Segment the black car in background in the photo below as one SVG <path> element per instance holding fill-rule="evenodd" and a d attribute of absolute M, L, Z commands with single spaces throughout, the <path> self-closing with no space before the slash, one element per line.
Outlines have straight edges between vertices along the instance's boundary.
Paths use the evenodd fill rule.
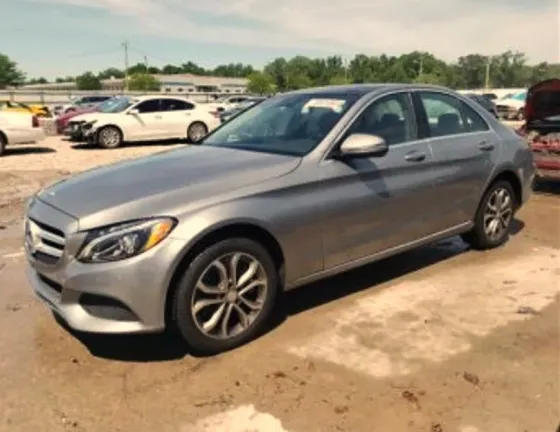
<path fill-rule="evenodd" d="M 493 101 L 486 97 L 485 96 L 473 93 L 467 93 L 464 95 L 475 101 L 480 105 L 490 112 L 497 118 L 498 118 L 498 112 L 496 106 Z"/>

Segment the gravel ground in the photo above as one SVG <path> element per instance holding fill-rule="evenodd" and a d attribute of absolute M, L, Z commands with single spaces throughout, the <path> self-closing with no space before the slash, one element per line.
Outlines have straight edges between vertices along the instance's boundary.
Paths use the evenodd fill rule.
<path fill-rule="evenodd" d="M 203 359 L 191 357 L 171 339 L 158 335 L 135 337 L 77 335 L 58 324 L 45 306 L 36 301 L 26 280 L 21 243 L 21 201 L 39 187 L 68 174 L 118 160 L 173 148 L 173 144 L 130 147 L 112 151 L 77 149 L 59 139 L 49 138 L 39 146 L 14 149 L 0 160 L 0 224 L 0 362 L 0 432 L 124 431 L 147 432 L 398 432 L 553 432 L 558 425 L 560 400 L 559 362 L 560 190 L 556 185 L 535 194 L 514 223 L 511 241 L 503 248 L 483 253 L 471 251 L 457 238 L 383 261 L 288 293 L 281 307 L 285 319 L 270 333 L 246 346 L 220 356 Z"/>

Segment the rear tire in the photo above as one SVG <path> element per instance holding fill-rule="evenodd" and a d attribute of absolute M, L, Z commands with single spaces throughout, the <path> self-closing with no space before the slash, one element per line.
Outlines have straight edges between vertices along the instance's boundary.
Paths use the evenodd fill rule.
<path fill-rule="evenodd" d="M 204 123 L 200 122 L 194 122 L 187 128 L 187 139 L 192 143 L 198 143 L 206 136 L 208 132 L 208 128 Z"/>
<path fill-rule="evenodd" d="M 509 182 L 504 180 L 500 180 L 493 183 L 487 190 L 481 202 L 474 220 L 474 226 L 469 232 L 462 235 L 462 239 L 470 245 L 473 249 L 482 250 L 492 249 L 500 246 L 507 242 L 509 238 L 509 231 L 517 206 L 514 190 Z"/>
<path fill-rule="evenodd" d="M 269 253 L 261 244 L 246 238 L 233 238 L 221 241 L 206 248 L 189 263 L 173 295 L 172 302 L 172 324 L 177 329 L 190 350 L 194 355 L 214 355 L 240 346 L 256 338 L 267 329 L 276 301 L 279 281 L 277 269 Z"/>
<path fill-rule="evenodd" d="M 121 146 L 123 141 L 123 136 L 121 130 L 114 126 L 106 126 L 97 131 L 96 136 L 97 145 L 102 148 L 107 149 L 112 149 L 117 148 Z"/>
<path fill-rule="evenodd" d="M 6 150 L 7 142 L 7 140 L 5 136 L 0 132 L 0 157 L 4 155 Z"/>

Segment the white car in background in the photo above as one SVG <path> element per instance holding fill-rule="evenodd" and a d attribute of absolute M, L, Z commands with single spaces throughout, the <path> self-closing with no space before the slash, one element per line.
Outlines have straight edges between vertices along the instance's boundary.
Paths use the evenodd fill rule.
<path fill-rule="evenodd" d="M 222 96 L 216 100 L 207 104 L 212 110 L 212 111 L 220 113 L 234 108 L 240 104 L 254 98 L 250 96 Z"/>
<path fill-rule="evenodd" d="M 187 139 L 194 143 L 199 142 L 206 134 L 220 125 L 219 116 L 204 104 L 197 104 L 185 98 L 170 96 L 159 96 L 121 97 L 112 107 L 101 112 L 95 112 L 79 115 L 72 119 L 72 123 L 79 123 L 85 140 L 102 148 L 117 148 L 124 142 L 152 141 L 172 139 Z"/>
<path fill-rule="evenodd" d="M 4 111 L 0 111 L 0 156 L 4 155 L 7 146 L 30 144 L 36 143 L 42 141 L 45 137 L 44 131 L 40 124 L 38 118 L 30 113 Z"/>
<path fill-rule="evenodd" d="M 496 106 L 499 117 L 508 120 L 523 120 L 524 116 L 524 110 L 525 102 L 527 95 L 527 90 L 523 90 L 494 101 Z"/>

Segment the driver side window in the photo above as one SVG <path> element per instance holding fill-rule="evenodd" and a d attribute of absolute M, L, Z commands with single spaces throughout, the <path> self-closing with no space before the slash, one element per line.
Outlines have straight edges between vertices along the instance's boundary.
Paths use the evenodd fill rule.
<path fill-rule="evenodd" d="M 151 113 L 160 111 L 160 100 L 158 99 L 153 99 L 142 102 L 135 107 L 139 112 L 140 113 Z"/>
<path fill-rule="evenodd" d="M 349 134 L 353 134 L 357 133 L 375 135 L 379 136 L 385 140 L 388 145 L 394 145 L 414 140 L 416 139 L 413 114 L 408 93 L 401 92 L 382 97 L 371 103 L 360 115 L 349 130 Z"/>

